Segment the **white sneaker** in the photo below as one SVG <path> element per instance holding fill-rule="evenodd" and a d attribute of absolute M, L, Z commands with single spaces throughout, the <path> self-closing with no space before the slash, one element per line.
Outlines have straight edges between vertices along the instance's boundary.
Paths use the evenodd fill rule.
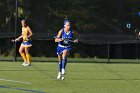
<path fill-rule="evenodd" d="M 64 80 L 66 78 L 63 76 L 62 75 L 61 80 Z"/>
<path fill-rule="evenodd" d="M 21 65 L 24 66 L 25 64 L 29 64 L 26 62 L 25 62 Z"/>
<path fill-rule="evenodd" d="M 27 63 L 22 66 L 30 66 L 32 65 Z"/>
<path fill-rule="evenodd" d="M 64 68 L 63 70 L 62 68 L 62 75 L 64 75 L 66 73 Z"/>
<path fill-rule="evenodd" d="M 59 72 L 57 78 L 57 79 L 61 79 L 61 72 Z"/>

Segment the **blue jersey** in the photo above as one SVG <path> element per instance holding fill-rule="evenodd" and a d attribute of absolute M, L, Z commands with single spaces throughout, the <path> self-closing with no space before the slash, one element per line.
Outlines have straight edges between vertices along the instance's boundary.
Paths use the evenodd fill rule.
<path fill-rule="evenodd" d="M 73 36 L 73 31 L 71 30 L 70 29 L 69 33 L 66 33 L 63 28 L 62 33 L 62 34 L 60 38 L 69 39 L 67 40 L 72 40 Z M 71 42 L 65 42 L 65 40 L 57 43 L 59 44 L 57 45 L 67 46 L 71 46 Z"/>

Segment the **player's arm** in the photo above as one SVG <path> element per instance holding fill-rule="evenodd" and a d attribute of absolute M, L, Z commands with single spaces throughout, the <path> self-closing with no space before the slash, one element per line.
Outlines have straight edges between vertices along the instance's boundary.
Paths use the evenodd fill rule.
<path fill-rule="evenodd" d="M 78 32 L 77 31 L 73 31 L 74 36 L 76 36 L 78 38 L 80 36 Z M 80 40 L 76 39 L 75 38 L 74 43 L 78 43 L 79 41 Z"/>
<path fill-rule="evenodd" d="M 31 38 L 29 37 L 33 36 L 32 29 L 31 31 L 30 27 L 28 27 L 29 35 L 26 37 Z"/>
<path fill-rule="evenodd" d="M 140 36 L 140 32 L 139 31 L 138 36 Z"/>
<path fill-rule="evenodd" d="M 60 38 L 62 34 L 62 30 L 61 29 L 58 33 L 58 34 L 55 39 L 55 42 L 60 42 L 64 40 Z"/>
<path fill-rule="evenodd" d="M 23 38 L 23 35 L 20 35 L 19 37 L 15 39 L 15 42 L 21 40 L 19 39 Z"/>

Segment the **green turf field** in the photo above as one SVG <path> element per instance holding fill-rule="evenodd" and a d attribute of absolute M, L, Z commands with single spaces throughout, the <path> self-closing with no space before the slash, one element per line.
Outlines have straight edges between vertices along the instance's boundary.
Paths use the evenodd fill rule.
<path fill-rule="evenodd" d="M 140 64 L 109 64 L 101 63 L 103 64 L 91 63 L 68 63 L 67 68 L 67 70 L 66 79 L 62 81 L 63 80 L 56 80 L 57 72 L 57 64 L 53 62 L 54 63 L 48 62 L 34 62 L 31 67 L 23 67 L 21 66 L 22 62 L 0 62 L 0 93 L 139 93 L 140 91 Z"/>

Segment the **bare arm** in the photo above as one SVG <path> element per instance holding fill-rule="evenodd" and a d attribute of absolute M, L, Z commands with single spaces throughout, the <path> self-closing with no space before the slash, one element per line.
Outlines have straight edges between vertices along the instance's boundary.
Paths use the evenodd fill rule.
<path fill-rule="evenodd" d="M 74 31 L 73 30 L 73 34 L 78 37 L 80 36 L 78 32 Z M 79 41 L 80 40 L 76 39 L 75 38 L 74 43 L 78 43 Z"/>
<path fill-rule="evenodd" d="M 29 33 L 28 38 L 32 36 L 33 36 L 32 29 L 31 31 L 30 27 L 28 27 Z"/>
<path fill-rule="evenodd" d="M 62 30 L 61 29 L 58 33 L 57 38 L 55 38 L 55 42 L 59 42 L 63 40 L 61 39 L 60 38 L 62 34 Z"/>
<path fill-rule="evenodd" d="M 24 36 L 20 35 L 19 37 L 14 40 L 17 41 L 18 41 Z"/>
<path fill-rule="evenodd" d="M 139 31 L 138 36 L 140 36 L 140 32 Z"/>

